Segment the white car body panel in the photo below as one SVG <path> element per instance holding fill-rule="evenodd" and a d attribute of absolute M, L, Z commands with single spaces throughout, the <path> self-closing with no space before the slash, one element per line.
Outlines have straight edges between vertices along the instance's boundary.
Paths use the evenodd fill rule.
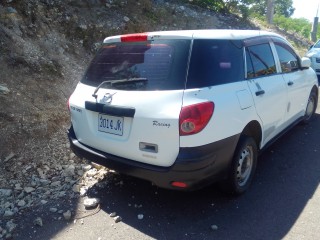
<path fill-rule="evenodd" d="M 179 130 L 178 121 L 181 108 L 183 91 L 156 91 L 148 92 L 112 90 L 100 89 L 98 93 L 98 103 L 103 97 L 107 93 L 113 94 L 112 103 L 113 106 L 126 106 L 135 108 L 136 112 L 134 118 L 124 117 L 124 131 L 123 136 L 116 135 L 98 131 L 98 113 L 90 111 L 85 109 L 85 101 L 90 101 L 94 102 L 96 100 L 91 96 L 96 88 L 86 86 L 80 83 L 70 99 L 70 103 L 72 123 L 79 141 L 86 145 L 94 148 L 117 156 L 160 166 L 169 166 L 173 164 L 179 152 Z M 155 144 L 158 148 L 158 152 L 146 152 L 139 149 L 139 143 L 144 143 Z"/>
<path fill-rule="evenodd" d="M 200 89 L 194 89 L 186 90 L 184 96 L 183 105 L 186 106 L 200 102 L 212 101 L 215 104 L 214 113 L 206 127 L 202 131 L 197 134 L 186 136 L 180 136 L 180 147 L 189 147 L 205 145 L 240 133 L 249 122 L 253 120 L 260 122 L 255 110 L 252 97 L 250 96 L 251 100 L 246 96 L 247 108 L 241 109 L 241 105 L 238 100 L 240 95 L 236 92 L 247 91 L 247 85 L 246 80 L 239 82 Z"/>
<path fill-rule="evenodd" d="M 248 38 L 257 36 L 257 32 L 259 32 L 259 35 L 280 36 L 280 35 L 271 32 L 263 31 L 241 30 L 233 30 L 214 29 L 210 30 L 190 30 L 168 31 L 151 32 L 143 33 L 140 35 L 147 34 L 147 40 L 160 39 L 229 39 L 236 40 Z M 111 36 L 104 39 L 103 43 L 121 42 L 121 36 L 130 36 L 131 34 L 123 35 Z"/>
<path fill-rule="evenodd" d="M 290 73 L 283 74 L 283 77 L 286 83 L 288 90 L 288 99 L 287 118 L 288 124 L 290 124 L 300 117 L 301 117 L 305 114 L 306 104 L 307 104 L 306 99 L 308 99 L 309 93 L 310 95 L 310 91 L 308 88 L 308 80 L 304 78 L 305 74 L 301 70 Z"/>
<path fill-rule="evenodd" d="M 263 141 L 260 146 L 262 146 L 284 129 L 286 113 L 287 103 L 287 91 L 285 83 L 281 75 L 270 75 L 272 76 L 261 77 L 254 79 L 248 81 L 248 85 L 251 91 L 254 100 L 257 113 L 261 120 L 263 124 Z M 257 91 L 264 91 L 264 94 L 256 96 Z"/>

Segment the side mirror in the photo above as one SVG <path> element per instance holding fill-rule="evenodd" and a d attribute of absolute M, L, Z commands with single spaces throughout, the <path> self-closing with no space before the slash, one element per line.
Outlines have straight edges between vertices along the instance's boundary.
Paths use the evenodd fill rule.
<path fill-rule="evenodd" d="M 302 69 L 308 69 L 311 65 L 311 60 L 310 59 L 306 57 L 302 57 L 301 60 L 301 65 Z"/>

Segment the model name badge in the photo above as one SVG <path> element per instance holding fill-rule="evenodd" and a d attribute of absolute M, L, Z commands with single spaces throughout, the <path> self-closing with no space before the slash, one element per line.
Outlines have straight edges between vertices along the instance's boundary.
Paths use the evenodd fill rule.
<path fill-rule="evenodd" d="M 73 106 L 70 106 L 70 109 L 74 111 L 76 111 L 82 113 L 82 110 Z"/>
<path fill-rule="evenodd" d="M 157 121 L 153 121 L 153 126 L 164 127 L 165 127 L 169 128 L 170 126 L 170 124 L 168 123 L 162 123 Z"/>

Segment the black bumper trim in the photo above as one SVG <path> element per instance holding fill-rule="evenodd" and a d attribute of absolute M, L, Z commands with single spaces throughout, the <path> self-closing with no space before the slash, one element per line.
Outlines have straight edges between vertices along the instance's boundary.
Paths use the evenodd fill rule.
<path fill-rule="evenodd" d="M 129 117 L 133 118 L 135 114 L 135 108 L 126 107 L 118 106 L 110 106 L 105 104 L 93 102 L 85 101 L 85 109 L 96 112 L 103 113 L 113 116 L 125 117 Z"/>
<path fill-rule="evenodd" d="M 77 139 L 74 132 L 73 127 L 71 127 L 68 132 L 69 139 L 71 148 L 75 153 L 78 156 L 105 166 L 118 172 L 150 181 L 160 187 L 172 189 L 179 189 L 170 185 L 171 181 L 176 181 L 185 182 L 188 186 L 187 190 L 191 190 L 199 188 L 226 177 L 227 170 L 230 165 L 234 150 L 239 138 L 239 134 L 220 141 L 202 146 L 189 148 L 181 148 L 174 164 L 169 167 L 162 167 L 138 162 L 106 153 L 80 143 Z"/>

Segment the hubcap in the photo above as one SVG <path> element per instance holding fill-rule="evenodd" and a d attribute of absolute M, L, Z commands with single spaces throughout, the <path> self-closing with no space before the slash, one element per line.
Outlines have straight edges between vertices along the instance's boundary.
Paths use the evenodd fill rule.
<path fill-rule="evenodd" d="M 252 168 L 253 158 L 253 154 L 252 147 L 250 146 L 246 146 L 245 150 L 244 148 L 240 156 L 237 169 L 237 179 L 238 185 L 242 187 L 243 186 L 246 184 L 251 174 Z"/>
<path fill-rule="evenodd" d="M 307 121 L 312 115 L 314 110 L 315 103 L 314 101 L 315 101 L 313 97 L 311 96 L 308 101 L 306 112 L 306 117 Z"/>

